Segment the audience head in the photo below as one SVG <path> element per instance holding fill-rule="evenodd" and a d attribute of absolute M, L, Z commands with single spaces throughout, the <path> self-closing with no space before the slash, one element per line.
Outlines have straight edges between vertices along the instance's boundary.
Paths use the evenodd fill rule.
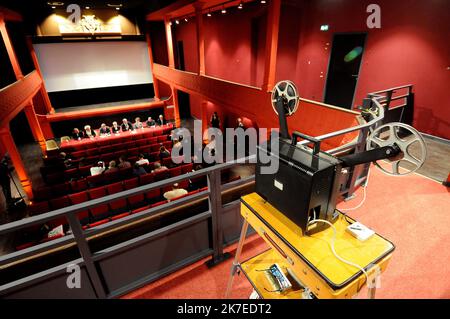
<path fill-rule="evenodd" d="M 116 161 L 113 160 L 109 162 L 109 168 L 115 168 L 116 166 Z"/>
<path fill-rule="evenodd" d="M 126 161 L 126 157 L 122 155 L 122 156 L 119 157 L 119 162 L 122 163 Z"/>
<path fill-rule="evenodd" d="M 103 161 L 99 161 L 97 164 L 97 166 L 103 168 L 104 166 L 104 162 Z"/>
<path fill-rule="evenodd" d="M 161 164 L 159 162 L 155 162 L 154 164 L 154 168 L 157 169 L 161 168 Z"/>
<path fill-rule="evenodd" d="M 159 119 L 163 119 L 163 115 L 159 115 Z"/>
<path fill-rule="evenodd" d="M 173 187 L 173 190 L 175 190 L 179 188 L 179 184 L 178 183 L 174 183 L 172 187 Z"/>
<path fill-rule="evenodd" d="M 138 156 L 139 160 L 144 159 L 144 155 L 143 154 L 139 154 Z"/>
<path fill-rule="evenodd" d="M 73 131 L 73 133 L 78 134 L 80 132 L 78 128 L 74 128 Z"/>
<path fill-rule="evenodd" d="M 128 121 L 125 117 L 122 121 L 123 124 L 127 124 L 128 122 Z"/>
<path fill-rule="evenodd" d="M 152 121 L 152 117 L 150 115 L 148 118 L 148 121 Z"/>
<path fill-rule="evenodd" d="M 59 156 L 61 159 L 65 159 L 67 155 L 65 152 L 60 152 Z"/>
<path fill-rule="evenodd" d="M 115 121 L 111 124 L 115 127 L 117 127 L 118 123 Z"/>
<path fill-rule="evenodd" d="M 90 125 L 86 125 L 85 127 L 84 125 L 84 130 L 89 131 L 91 131 L 91 129 Z"/>
<path fill-rule="evenodd" d="M 106 124 L 104 123 L 102 123 L 101 126 L 102 129 L 105 129 L 106 128 Z"/>
<path fill-rule="evenodd" d="M 135 120 L 136 123 L 139 123 L 140 121 L 140 117 L 136 117 Z"/>

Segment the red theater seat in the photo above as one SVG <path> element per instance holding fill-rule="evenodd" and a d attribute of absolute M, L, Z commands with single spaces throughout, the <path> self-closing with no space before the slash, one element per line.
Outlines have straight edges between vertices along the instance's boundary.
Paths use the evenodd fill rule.
<path fill-rule="evenodd" d="M 154 181 L 157 182 L 155 181 L 160 181 L 165 179 L 169 177 L 169 172 L 168 170 L 164 170 L 162 171 L 158 171 L 153 173 L 154 175 Z"/>
<path fill-rule="evenodd" d="M 34 198 L 34 199 L 38 201 L 47 200 L 51 197 L 51 187 L 41 187 L 33 190 Z"/>
<path fill-rule="evenodd" d="M 181 166 L 182 172 L 184 174 L 191 172 L 192 172 L 193 168 L 193 164 L 191 163 L 187 164 L 185 164 Z"/>
<path fill-rule="evenodd" d="M 83 178 L 83 179 L 78 180 L 70 182 L 72 192 L 80 192 L 85 190 L 88 189 L 88 185 L 87 180 Z"/>
<path fill-rule="evenodd" d="M 90 200 L 89 199 L 87 192 L 82 192 L 68 195 L 72 205 L 83 203 Z M 81 212 L 77 214 L 78 218 L 82 224 L 88 221 L 89 215 L 89 211 L 87 210 Z"/>
<path fill-rule="evenodd" d="M 152 183 L 154 180 L 154 174 L 150 173 L 149 174 L 141 175 L 139 178 L 140 185 L 146 185 Z"/>
<path fill-rule="evenodd" d="M 101 219 L 109 215 L 109 208 L 107 204 L 104 204 L 90 209 L 91 214 L 97 221 L 97 219 Z M 107 195 L 107 193 L 105 187 L 97 187 L 99 188 L 95 188 L 88 191 L 89 198 L 92 200 L 93 199 L 101 198 Z"/>
<path fill-rule="evenodd" d="M 65 196 L 56 198 L 50 200 L 50 206 L 52 210 L 55 210 L 70 206 L 71 204 L 68 196 Z"/>
<path fill-rule="evenodd" d="M 64 183 L 52 186 L 51 189 L 53 198 L 54 197 L 59 196 L 63 196 L 69 194 L 71 191 L 71 187 L 69 182 L 66 182 Z"/>
<path fill-rule="evenodd" d="M 30 205 L 28 209 L 29 209 L 30 215 L 33 216 L 45 213 L 50 211 L 50 207 L 48 201 L 45 201 L 41 202 L 32 202 L 34 203 Z"/>
<path fill-rule="evenodd" d="M 126 210 L 127 208 L 127 201 L 124 197 L 124 199 L 120 199 L 115 201 L 110 202 L 109 205 L 112 211 L 114 212 L 118 212 L 118 211 L 122 212 Z M 123 186 L 121 182 L 119 182 L 106 186 L 108 194 L 110 195 L 118 193 L 123 191 L 124 190 Z"/>
<path fill-rule="evenodd" d="M 178 176 L 182 174 L 182 170 L 181 167 L 176 167 L 169 169 L 170 176 L 173 177 Z"/>
<path fill-rule="evenodd" d="M 139 194 L 127 198 L 129 205 L 131 208 L 135 208 L 141 206 L 144 202 L 145 204 L 145 195 L 143 194 Z M 124 181 L 124 186 L 126 190 L 132 189 L 138 187 L 139 185 L 139 181 L 138 177 Z"/>
<path fill-rule="evenodd" d="M 151 204 L 156 202 L 159 201 L 159 200 L 161 196 L 161 192 L 159 188 L 157 189 L 155 189 L 148 191 L 145 195 L 147 202 Z"/>

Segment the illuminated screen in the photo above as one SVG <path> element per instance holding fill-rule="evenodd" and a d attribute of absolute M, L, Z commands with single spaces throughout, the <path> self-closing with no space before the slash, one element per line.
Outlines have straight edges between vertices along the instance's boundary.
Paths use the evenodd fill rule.
<path fill-rule="evenodd" d="M 113 41 L 111 42 L 90 42 L 34 44 L 35 49 L 43 76 L 47 90 L 52 92 L 109 87 L 122 86 L 153 83 L 150 66 L 147 43 L 142 41 Z"/>

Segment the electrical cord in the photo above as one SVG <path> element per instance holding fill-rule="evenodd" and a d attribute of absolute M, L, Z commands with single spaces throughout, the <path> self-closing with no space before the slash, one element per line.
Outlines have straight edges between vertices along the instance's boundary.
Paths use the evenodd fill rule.
<path fill-rule="evenodd" d="M 320 222 L 328 224 L 333 230 L 333 236 L 331 242 L 328 242 L 329 245 L 334 256 L 339 260 L 344 263 L 354 267 L 362 271 L 366 278 L 366 283 L 369 283 L 369 277 L 367 273 L 364 269 L 364 268 L 355 263 L 354 263 L 343 258 L 336 253 L 335 248 L 335 241 L 337 237 L 337 231 L 334 225 L 330 222 L 326 220 L 320 219 L 314 219 L 307 224 L 310 225 L 317 222 Z M 360 289 L 358 289 L 359 293 Z"/>

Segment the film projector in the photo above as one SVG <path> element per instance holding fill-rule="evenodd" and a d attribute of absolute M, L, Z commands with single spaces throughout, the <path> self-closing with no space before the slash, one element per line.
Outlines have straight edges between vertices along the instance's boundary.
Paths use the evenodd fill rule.
<path fill-rule="evenodd" d="M 419 132 L 410 126 L 402 123 L 390 123 L 376 127 L 371 127 L 366 143 L 366 151 L 336 157 L 320 149 L 321 140 L 296 131 L 290 135 L 288 130 L 287 117 L 291 116 L 298 110 L 300 98 L 295 84 L 290 81 L 280 81 L 274 88 L 272 94 L 272 106 L 279 119 L 280 133 L 276 144 L 270 140 L 258 146 L 258 159 L 256 169 L 256 191 L 259 195 L 302 229 L 305 234 L 315 233 L 330 226 L 325 223 L 309 223 L 313 220 L 320 219 L 333 223 L 339 214 L 335 209 L 341 185 L 348 182 L 342 172 L 361 164 L 373 163 L 386 174 L 395 176 L 411 174 L 422 166 L 426 158 L 426 147 L 423 139 Z M 262 153 L 272 160 L 279 160 L 279 168 L 277 172 L 272 174 L 264 174 L 262 168 L 267 165 L 260 160 Z M 369 110 L 375 117 L 377 109 Z M 413 155 L 411 148 L 412 144 L 416 150 Z M 400 169 L 401 162 L 407 163 Z"/>

